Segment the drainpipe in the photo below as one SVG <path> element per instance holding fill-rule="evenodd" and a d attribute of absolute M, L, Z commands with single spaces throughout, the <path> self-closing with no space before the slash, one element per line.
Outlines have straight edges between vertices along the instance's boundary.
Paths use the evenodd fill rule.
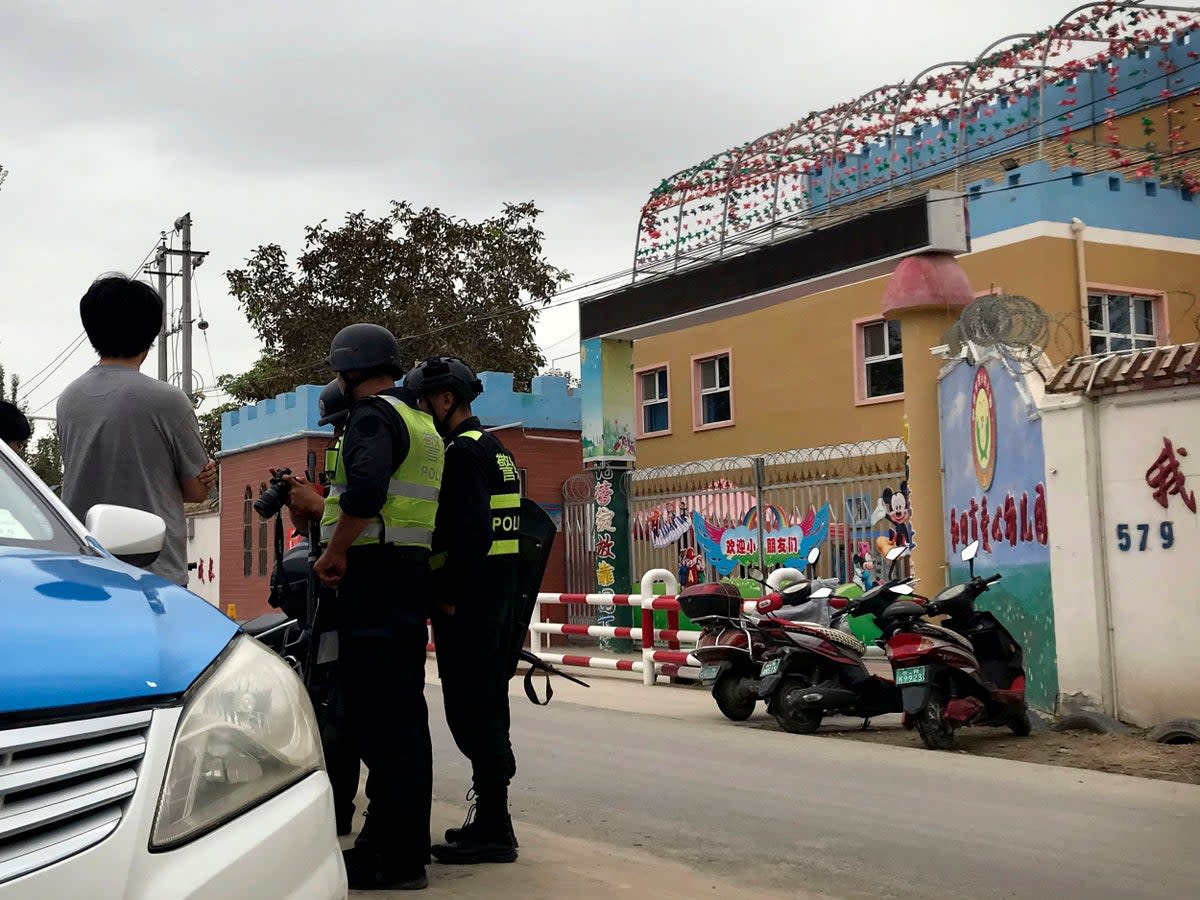
<path fill-rule="evenodd" d="M 1093 495 L 1096 513 L 1092 534 L 1093 543 L 1099 550 L 1099 560 L 1093 560 L 1093 583 L 1102 618 L 1101 627 L 1103 631 L 1102 658 L 1102 674 L 1105 684 L 1105 712 L 1114 718 L 1118 716 L 1119 705 L 1112 600 L 1108 577 L 1109 557 L 1105 520 L 1105 509 L 1103 489 L 1103 453 L 1099 430 L 1099 399 L 1091 393 L 1090 381 L 1084 395 L 1084 430 L 1085 466 L 1089 466 L 1089 489 Z"/>
<path fill-rule="evenodd" d="M 1084 237 L 1086 224 L 1076 217 L 1071 220 L 1070 228 L 1075 245 L 1076 269 L 1080 315 L 1080 330 L 1081 346 L 1080 355 L 1090 355 L 1090 338 L 1087 279 Z"/>

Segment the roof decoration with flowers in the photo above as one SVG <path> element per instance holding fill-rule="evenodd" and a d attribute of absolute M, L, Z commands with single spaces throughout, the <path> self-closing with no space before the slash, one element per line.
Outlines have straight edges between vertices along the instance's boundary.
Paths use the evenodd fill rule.
<path fill-rule="evenodd" d="M 872 196 L 880 202 L 913 193 L 937 176 L 953 176 L 953 185 L 961 190 L 960 170 L 972 164 L 1037 144 L 1041 159 L 1052 142 L 1058 158 L 1096 170 L 1104 166 L 1126 170 L 1127 178 L 1172 177 L 1185 191 L 1200 191 L 1197 163 L 1185 126 L 1200 119 L 1196 92 L 1200 74 L 1200 8 L 1124 1 L 1081 5 L 1045 31 L 1002 37 L 973 60 L 938 63 L 908 80 L 878 87 L 855 99 L 818 112 L 663 179 L 641 209 L 634 275 L 646 275 L 785 238 Z M 1154 138 L 1135 149 L 1123 146 L 1117 134 L 1117 117 L 1166 104 L 1168 121 L 1162 129 L 1146 116 L 1143 131 Z M 1094 140 L 1100 128 L 1107 131 L 1104 141 Z"/>

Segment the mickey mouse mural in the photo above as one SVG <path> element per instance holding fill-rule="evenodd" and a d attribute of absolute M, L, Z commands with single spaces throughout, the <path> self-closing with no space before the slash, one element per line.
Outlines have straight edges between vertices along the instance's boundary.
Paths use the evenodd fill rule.
<path fill-rule="evenodd" d="M 911 526 L 912 511 L 910 506 L 908 482 L 905 480 L 900 482 L 898 489 L 894 490 L 890 487 L 884 489 L 872 516 L 872 527 L 886 519 L 890 526 L 887 537 L 882 536 L 876 537 L 876 549 L 880 556 L 886 556 L 887 552 L 895 547 L 915 547 L 914 535 Z"/>

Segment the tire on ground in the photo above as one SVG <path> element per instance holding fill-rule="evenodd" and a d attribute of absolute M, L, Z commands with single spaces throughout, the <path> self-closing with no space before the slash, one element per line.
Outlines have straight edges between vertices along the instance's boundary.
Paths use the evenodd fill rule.
<path fill-rule="evenodd" d="M 1166 744 L 1181 744 L 1200 743 L 1200 720 L 1194 719 L 1176 719 L 1161 724 L 1152 729 L 1147 736 L 1149 740 Z"/>

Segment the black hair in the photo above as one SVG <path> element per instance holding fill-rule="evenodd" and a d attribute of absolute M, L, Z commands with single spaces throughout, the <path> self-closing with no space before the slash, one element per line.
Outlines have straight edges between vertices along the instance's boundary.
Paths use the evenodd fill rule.
<path fill-rule="evenodd" d="M 118 273 L 104 275 L 93 283 L 80 301 L 80 316 L 91 345 L 102 358 L 131 358 L 147 352 L 158 336 L 163 322 L 164 302 L 155 289 L 148 284 Z"/>
<path fill-rule="evenodd" d="M 18 407 L 7 401 L 0 401 L 0 441 L 6 442 L 21 443 L 29 440 L 32 435 L 32 428 L 30 422 Z"/>

